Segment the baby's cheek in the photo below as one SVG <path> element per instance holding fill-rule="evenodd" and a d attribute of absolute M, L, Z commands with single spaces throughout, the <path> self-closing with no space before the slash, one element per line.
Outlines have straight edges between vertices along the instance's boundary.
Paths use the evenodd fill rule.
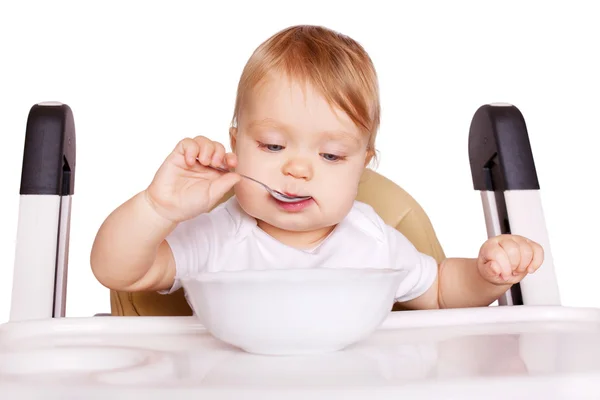
<path fill-rule="evenodd" d="M 320 200 L 321 210 L 325 215 L 325 218 L 332 223 L 337 223 L 343 219 L 350 210 L 356 197 L 356 192 L 347 186 L 335 188 L 334 184 L 329 191 L 328 190 Z"/>
<path fill-rule="evenodd" d="M 249 149 L 245 148 L 238 152 L 238 164 L 236 170 L 239 173 L 250 176 L 259 180 L 264 179 L 273 168 L 272 162 L 269 158 L 265 158 L 266 153 L 255 149 Z"/>
<path fill-rule="evenodd" d="M 243 179 L 234 187 L 234 192 L 239 203 L 242 208 L 249 214 L 255 217 L 260 207 L 259 203 L 261 198 L 265 196 L 261 192 L 262 187 L 257 187 L 257 184 L 247 180 Z"/>

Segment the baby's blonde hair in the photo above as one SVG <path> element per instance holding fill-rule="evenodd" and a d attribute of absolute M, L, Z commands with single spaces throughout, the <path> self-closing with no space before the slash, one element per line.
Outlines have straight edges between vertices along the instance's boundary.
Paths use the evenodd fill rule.
<path fill-rule="evenodd" d="M 380 106 L 378 80 L 372 60 L 361 45 L 349 37 L 321 26 L 300 25 L 287 28 L 275 34 L 260 45 L 250 57 L 242 73 L 238 87 L 232 125 L 236 127 L 242 104 L 247 94 L 253 89 L 271 72 L 275 71 L 284 73 L 289 77 L 304 83 L 309 83 L 324 96 L 330 105 L 334 105 L 346 113 L 349 117 L 369 139 L 368 149 L 371 155 L 375 155 L 375 139 L 380 123 Z"/>

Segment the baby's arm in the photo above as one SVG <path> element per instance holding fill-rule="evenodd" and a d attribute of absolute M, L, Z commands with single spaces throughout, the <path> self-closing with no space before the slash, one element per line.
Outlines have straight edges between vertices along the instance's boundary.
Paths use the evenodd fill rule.
<path fill-rule="evenodd" d="M 484 279 L 479 272 L 477 266 L 477 259 L 461 258 L 447 258 L 439 265 L 437 278 L 428 290 L 422 295 L 414 299 L 400 304 L 404 309 L 423 309 L 456 308 L 488 306 L 496 300 L 510 288 L 512 284 L 494 284 Z"/>
<path fill-rule="evenodd" d="M 130 199 L 110 214 L 99 230 L 92 249 L 90 260 L 93 273 L 99 282 L 110 289 L 121 291 L 164 291 L 172 288 L 176 275 L 175 257 L 170 246 L 164 239 L 180 224 L 208 212 L 241 177 L 233 172 L 224 174 L 206 166 L 224 166 L 231 169 L 236 166 L 237 160 L 233 154 L 226 154 L 223 145 L 200 136 L 193 139 L 185 139 L 181 141 L 162 164 L 148 188 Z M 184 260 L 184 264 L 176 267 L 186 268 L 195 260 Z"/>
<path fill-rule="evenodd" d="M 491 305 L 514 284 L 519 282 L 529 273 L 535 272 L 541 265 L 543 261 L 543 249 L 539 244 L 517 235 L 500 235 L 485 242 L 481 248 L 478 258 L 450 258 L 445 260 L 439 265 L 436 279 L 427 291 L 419 297 L 405 302 L 401 304 L 402 308 L 411 309 L 480 307 Z"/>
<path fill-rule="evenodd" d="M 175 274 L 175 262 L 169 246 L 164 239 L 175 228 L 176 224 L 157 213 L 147 197 L 146 190 L 136 195 L 112 212 L 102 225 L 98 232 L 93 245 L 91 255 L 91 266 L 96 279 L 103 285 L 111 289 L 120 291 L 167 290 L 173 285 Z"/>

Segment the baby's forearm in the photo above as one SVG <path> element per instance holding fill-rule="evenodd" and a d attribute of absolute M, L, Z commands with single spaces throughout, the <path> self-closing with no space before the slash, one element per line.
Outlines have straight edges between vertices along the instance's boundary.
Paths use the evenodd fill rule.
<path fill-rule="evenodd" d="M 511 284 L 501 285 L 496 285 L 485 280 L 481 275 L 477 267 L 477 259 L 459 258 L 450 258 L 443 261 L 439 268 L 439 302 L 440 308 L 453 308 L 476 307 L 488 306 L 496 300 L 510 288 Z"/>
<path fill-rule="evenodd" d="M 140 192 L 110 214 L 99 230 L 93 245 L 90 262 L 94 274 L 100 283 L 109 288 L 116 290 L 123 290 L 139 281 L 147 274 L 155 261 L 159 246 L 171 231 L 175 228 L 176 224 L 160 216 L 153 208 L 145 196 L 145 192 Z"/>

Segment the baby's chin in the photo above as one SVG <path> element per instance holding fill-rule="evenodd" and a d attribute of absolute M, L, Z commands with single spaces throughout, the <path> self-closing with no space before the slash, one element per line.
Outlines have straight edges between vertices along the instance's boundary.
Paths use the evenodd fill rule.
<path fill-rule="evenodd" d="M 259 225 L 263 224 L 267 224 L 277 229 L 288 232 L 297 232 L 295 233 L 311 232 L 330 227 L 337 224 L 335 223 L 323 225 L 322 223 L 318 223 L 290 221 L 283 221 L 277 220 L 270 218 L 256 218 L 259 223 Z"/>

